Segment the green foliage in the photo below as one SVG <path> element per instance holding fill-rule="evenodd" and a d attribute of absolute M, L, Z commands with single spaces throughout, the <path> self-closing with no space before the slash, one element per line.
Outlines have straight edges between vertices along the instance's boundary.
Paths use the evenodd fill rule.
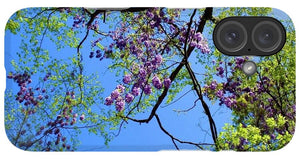
<path fill-rule="evenodd" d="M 77 137 L 83 129 L 87 129 L 89 133 L 102 137 L 106 146 L 118 133 L 119 129 L 123 128 L 128 121 L 124 116 L 128 115 L 132 118 L 153 109 L 164 89 L 153 89 L 150 95 L 137 96 L 132 103 L 128 104 L 125 110 L 118 112 L 113 108 L 104 106 L 105 100 L 104 88 L 99 81 L 103 79 L 96 73 L 85 73 L 83 58 L 86 54 L 80 50 L 85 47 L 89 48 L 93 51 L 98 50 L 106 56 L 106 60 L 110 65 L 107 70 L 115 74 L 118 79 L 126 74 L 139 74 L 140 66 L 145 63 L 136 56 L 131 55 L 130 45 L 135 45 L 147 55 L 150 51 L 139 42 L 141 36 L 145 34 L 158 42 L 153 44 L 156 51 L 164 56 L 162 64 L 153 73 L 161 79 L 168 78 L 184 57 L 179 38 L 179 34 L 172 38 L 171 29 L 163 25 L 156 28 L 149 25 L 152 19 L 142 18 L 137 18 L 139 14 L 145 14 L 145 12 L 107 12 L 105 17 L 101 12 L 94 20 L 103 21 L 94 31 L 85 25 L 76 29 L 71 23 L 78 14 L 87 22 L 96 10 L 81 8 L 28 8 L 16 12 L 7 23 L 5 31 L 21 37 L 20 52 L 14 53 L 10 63 L 12 67 L 8 75 L 27 73 L 35 80 L 32 84 L 28 84 L 33 90 L 35 99 L 40 93 L 43 88 L 48 96 L 39 101 L 37 106 L 26 107 L 23 103 L 17 101 L 16 85 L 10 81 L 13 86 L 5 91 L 5 126 L 8 138 L 17 146 L 26 150 L 49 150 L 60 151 L 69 150 L 65 144 L 70 144 L 74 151 L 80 143 Z M 232 92 L 227 91 L 224 96 L 234 95 L 234 106 L 227 106 L 232 113 L 232 124 L 225 124 L 223 131 L 219 133 L 217 141 L 207 149 L 247 151 L 268 151 L 282 148 L 290 141 L 295 130 L 295 80 L 296 76 L 295 65 L 295 31 L 290 21 L 282 21 L 287 29 L 287 41 L 282 51 L 275 55 L 266 57 L 240 57 L 249 60 L 254 60 L 258 67 L 258 73 L 250 77 L 246 76 L 236 64 L 236 57 L 225 56 L 213 47 L 210 54 L 202 54 L 198 48 L 193 51 L 190 58 L 195 58 L 195 64 L 200 65 L 201 74 L 196 75 L 206 100 L 209 100 L 208 104 L 220 103 L 220 107 L 227 107 L 217 95 L 217 91 L 225 90 L 230 81 L 240 83 Z M 186 87 L 194 91 L 193 81 L 184 65 L 172 82 L 166 97 L 163 101 L 167 104 L 171 104 Z M 220 8 L 214 9 L 213 16 L 216 21 L 231 16 L 250 16 L 270 15 L 272 8 Z M 165 9 L 166 17 L 172 20 L 176 18 L 181 20 L 171 26 L 185 29 L 192 12 Z M 115 43 L 101 29 L 115 31 L 119 28 L 124 36 L 132 40 L 132 44 L 126 43 L 123 50 L 114 45 L 106 47 L 107 43 Z M 216 22 L 209 19 L 205 26 L 203 36 L 211 35 Z M 77 119 L 71 124 L 70 119 L 67 126 L 54 125 L 48 122 L 57 122 L 60 117 Z M 59 128 L 62 136 L 68 136 L 67 140 L 62 143 L 54 143 L 59 133 L 54 135 L 55 128 Z M 199 9 L 194 19 L 198 19 L 191 27 L 197 27 L 199 18 L 203 13 L 205 9 Z M 92 37 L 102 39 L 91 47 L 88 42 L 95 43 L 88 37 L 87 31 Z M 217 75 L 219 66 L 225 69 L 224 76 Z M 152 84 L 151 75 L 146 79 L 146 83 Z M 126 85 L 125 91 L 130 92 L 132 85 Z M 169 49 L 169 53 L 165 53 L 166 47 L 159 43 L 165 43 Z M 39 131 L 44 125 L 45 129 L 44 134 L 39 134 Z M 216 82 L 216 86 L 213 90 L 208 87 Z M 62 52 L 66 48 L 74 51 Z M 44 75 L 52 73 L 46 80 Z M 206 36 L 211 46 L 211 38 Z M 45 41 L 52 46 L 44 46 Z M 250 92 L 255 93 L 255 97 L 251 96 Z M 86 44 L 78 46 L 81 42 Z M 82 39 L 86 35 L 88 39 Z M 244 91 L 247 87 L 250 91 Z M 159 13 L 159 9 L 155 11 Z"/>
<path fill-rule="evenodd" d="M 10 19 L 7 23 L 6 27 L 6 31 L 7 29 L 10 30 L 13 34 L 17 34 L 17 30 L 18 32 L 20 28 L 20 24 L 17 22 Z"/>
<path fill-rule="evenodd" d="M 247 126 L 246 127 L 241 124 L 235 126 L 227 124 L 223 127 L 224 131 L 220 133 L 217 144 L 218 144 L 218 150 L 226 150 L 249 151 L 267 151 L 276 150 L 281 148 L 285 146 L 291 140 L 292 136 L 288 131 L 287 131 L 282 134 L 278 134 L 276 138 L 271 138 L 270 135 L 269 135 L 262 133 L 260 128 L 251 125 Z M 284 121 L 276 121 L 273 119 L 268 118 L 270 119 L 267 119 L 268 126 L 274 128 L 279 125 Z"/>
<path fill-rule="evenodd" d="M 117 123 L 119 123 L 120 119 L 116 120 L 114 116 L 112 117 L 106 109 L 101 108 L 100 111 L 92 106 L 103 102 L 101 95 L 103 89 L 96 74 L 81 74 L 77 66 L 80 61 L 77 57 L 77 53 L 64 56 L 70 58 L 64 59 L 55 58 L 56 53 L 49 53 L 49 46 L 43 46 L 44 40 L 50 40 L 54 46 L 56 46 L 58 51 L 64 47 L 77 48 L 79 39 L 75 36 L 79 33 L 68 26 L 67 22 L 73 14 L 60 13 L 58 8 L 33 8 L 31 9 L 24 9 L 15 13 L 7 23 L 6 29 L 15 34 L 19 34 L 22 38 L 21 44 L 20 48 L 21 52 L 17 52 L 11 63 L 14 72 L 21 73 L 25 71 L 29 73 L 32 79 L 37 79 L 37 81 L 32 81 L 37 85 L 30 85 L 35 89 L 45 89 L 48 97 L 39 102 L 39 108 L 33 108 L 34 114 L 29 116 L 28 112 L 32 109 L 29 107 L 25 107 L 14 99 L 17 97 L 11 92 L 14 91 L 7 88 L 5 98 L 5 126 L 7 131 L 7 135 L 13 144 L 22 149 L 35 151 L 36 150 L 44 150 L 51 135 L 40 136 L 35 134 L 42 126 L 46 127 L 47 123 L 54 120 L 56 116 L 61 115 L 62 111 L 67 108 L 72 112 L 85 115 L 85 120 L 81 121 L 75 126 L 61 127 L 61 134 L 69 136 L 68 141 L 74 151 L 80 142 L 76 136 L 81 133 L 80 129 L 87 129 L 92 133 L 104 137 L 106 145 L 112 139 L 112 135 L 107 132 L 109 128 L 117 127 Z M 60 151 L 67 149 L 61 145 L 56 145 L 52 144 L 51 150 Z M 74 92 L 76 98 L 72 99 L 65 94 L 70 91 Z M 45 81 L 43 76 L 51 72 L 51 76 Z M 34 129 L 31 131 L 27 130 Z"/>
<path fill-rule="evenodd" d="M 241 71 L 232 72 L 231 78 L 235 79 L 242 76 L 242 81 L 248 81 L 243 83 L 238 87 L 242 89 L 247 87 L 258 91 L 257 85 L 257 81 L 261 81 L 263 77 L 270 77 L 269 85 L 263 86 L 267 88 L 267 92 L 260 94 L 254 102 L 249 100 L 250 96 L 248 93 L 242 93 L 237 98 L 237 108 L 232 109 L 234 125 L 238 127 L 225 125 L 224 132 L 220 133 L 219 139 L 220 149 L 231 149 L 243 151 L 245 150 L 258 151 L 262 150 L 266 151 L 279 149 L 286 145 L 291 139 L 294 132 L 295 118 L 293 117 L 295 112 L 293 105 L 295 102 L 295 81 L 290 79 L 295 79 L 295 38 L 294 31 L 292 31 L 287 33 L 287 38 L 288 40 L 282 51 L 275 55 L 267 57 L 262 57 L 257 64 L 259 69 L 257 76 L 251 77 L 252 78 L 245 77 Z M 237 138 L 230 136 L 237 134 L 238 138 L 243 138 L 248 140 L 250 144 L 243 145 L 243 147 L 236 144 L 239 143 Z M 274 112 L 270 115 L 265 106 L 271 105 L 273 105 L 271 111 Z M 248 131 L 250 132 L 254 128 L 258 130 L 251 134 L 252 138 L 244 132 Z M 273 135 L 273 139 L 269 138 Z M 245 127 L 240 124 L 243 123 Z"/>

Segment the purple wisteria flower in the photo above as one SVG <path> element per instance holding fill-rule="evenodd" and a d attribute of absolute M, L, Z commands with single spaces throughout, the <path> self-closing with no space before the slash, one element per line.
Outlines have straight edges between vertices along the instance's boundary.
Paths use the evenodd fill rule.
<path fill-rule="evenodd" d="M 275 134 L 271 134 L 270 137 L 272 140 L 275 140 L 276 138 Z"/>
<path fill-rule="evenodd" d="M 155 88 L 160 89 L 162 88 L 162 84 L 159 78 L 155 75 L 152 79 L 152 83 Z"/>
<path fill-rule="evenodd" d="M 135 85 L 132 89 L 131 93 L 135 96 L 138 96 L 140 93 L 140 88 L 139 87 L 135 87 Z"/>
<path fill-rule="evenodd" d="M 223 91 L 222 90 L 218 90 L 216 93 L 216 96 L 220 98 L 224 97 L 223 96 Z"/>
<path fill-rule="evenodd" d="M 200 49 L 203 54 L 207 54 L 210 53 L 210 49 L 208 45 L 208 42 L 205 40 L 203 39 L 198 43 L 197 48 Z"/>
<path fill-rule="evenodd" d="M 201 41 L 203 38 L 202 34 L 199 32 L 198 32 L 194 34 L 194 39 L 199 40 L 197 41 Z"/>
<path fill-rule="evenodd" d="M 119 84 L 120 85 L 117 85 L 116 89 L 120 90 L 120 93 L 123 93 L 125 89 L 125 87 L 124 86 Z"/>
<path fill-rule="evenodd" d="M 159 54 L 156 55 L 154 60 L 156 65 L 160 65 L 163 61 L 163 59 L 161 55 Z"/>
<path fill-rule="evenodd" d="M 296 111 L 296 105 L 294 104 L 293 103 L 292 108 L 294 111 L 295 113 Z"/>
<path fill-rule="evenodd" d="M 110 97 L 112 96 L 109 96 L 105 98 L 105 105 L 112 105 L 113 101 L 114 100 Z"/>
<path fill-rule="evenodd" d="M 81 120 L 81 121 L 85 119 L 85 115 L 83 114 L 82 114 L 79 119 Z"/>
<path fill-rule="evenodd" d="M 190 39 L 189 37 L 190 42 L 190 46 L 193 47 L 197 47 L 195 48 L 200 49 L 203 54 L 206 54 L 210 52 L 210 48 L 209 48 L 207 40 L 203 38 L 203 35 L 199 32 L 195 33 Z M 186 31 L 185 31 L 183 32 L 182 33 L 182 37 L 181 37 L 178 39 L 182 42 L 185 42 L 185 37 Z M 191 30 L 190 33 L 193 34 L 194 32 L 194 30 Z"/>
<path fill-rule="evenodd" d="M 118 89 L 114 89 L 116 90 L 112 91 L 111 96 L 112 99 L 117 99 L 119 97 L 120 93 Z"/>
<path fill-rule="evenodd" d="M 171 84 L 171 82 L 170 78 L 165 78 L 163 82 L 164 86 L 167 88 L 169 88 Z"/>
<path fill-rule="evenodd" d="M 198 44 L 198 42 L 194 40 L 193 39 L 190 43 L 191 48 L 192 47 L 196 47 Z"/>
<path fill-rule="evenodd" d="M 123 81 L 125 84 L 129 84 L 130 83 L 132 79 L 131 80 L 131 75 L 130 74 L 126 74 L 123 79 Z"/>
<path fill-rule="evenodd" d="M 149 42 L 148 40 L 144 42 L 144 44 L 148 49 L 150 46 L 150 40 Z"/>
<path fill-rule="evenodd" d="M 235 59 L 236 67 L 241 69 L 242 68 L 242 64 L 246 61 L 244 59 L 240 57 L 236 57 Z"/>
<path fill-rule="evenodd" d="M 144 88 L 144 92 L 146 95 L 150 95 L 152 91 L 151 86 L 152 85 L 146 84 Z"/>
<path fill-rule="evenodd" d="M 217 76 L 224 77 L 224 68 L 220 66 L 215 69 L 218 71 Z"/>
<path fill-rule="evenodd" d="M 228 98 L 225 98 L 224 102 L 227 107 L 231 108 L 233 106 L 233 102 L 230 98 L 226 97 Z"/>
<path fill-rule="evenodd" d="M 146 78 L 147 73 L 145 69 L 144 68 L 140 68 L 139 73 L 139 77 L 142 78 Z"/>
<path fill-rule="evenodd" d="M 150 11 L 148 10 L 146 13 L 147 17 L 151 18 L 150 19 L 154 18 L 154 14 Z"/>
<path fill-rule="evenodd" d="M 215 90 L 217 88 L 217 84 L 216 81 L 212 81 L 209 87 L 211 90 Z"/>
<path fill-rule="evenodd" d="M 123 110 L 124 110 L 125 106 L 125 101 L 123 100 L 118 100 L 120 101 L 116 101 L 116 110 L 119 112 Z"/>
<path fill-rule="evenodd" d="M 127 93 L 125 96 L 125 99 L 126 103 L 129 103 L 133 101 L 134 97 L 131 93 Z"/>

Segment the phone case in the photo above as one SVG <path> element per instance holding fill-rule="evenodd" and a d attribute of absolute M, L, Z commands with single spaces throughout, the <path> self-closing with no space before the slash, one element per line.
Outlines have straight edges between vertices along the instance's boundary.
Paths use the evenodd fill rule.
<path fill-rule="evenodd" d="M 282 11 L 272 8 L 213 8 L 187 9 L 165 8 L 82 8 L 57 7 L 59 8 L 28 8 L 17 11 L 7 22 L 5 34 L 5 64 L 6 72 L 5 109 L 5 128 L 8 139 L 19 149 L 30 151 L 148 151 L 171 150 L 202 150 L 219 151 L 223 150 L 246 151 L 270 151 L 280 149 L 290 142 L 295 131 L 295 55 L 295 30 L 291 19 Z M 215 48 L 212 38 L 213 28 L 219 20 L 232 16 L 269 16 L 280 20 L 286 30 L 286 43 L 279 53 L 269 56 L 228 56 L 221 53 Z M 251 76 L 245 75 L 241 70 L 243 63 L 250 60 L 255 61 L 257 65 L 257 72 Z"/>

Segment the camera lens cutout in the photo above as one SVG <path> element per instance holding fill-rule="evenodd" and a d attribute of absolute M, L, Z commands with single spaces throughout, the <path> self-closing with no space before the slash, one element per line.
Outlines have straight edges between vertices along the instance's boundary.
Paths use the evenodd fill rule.
<path fill-rule="evenodd" d="M 228 52 L 236 52 L 240 50 L 244 47 L 247 42 L 247 32 L 244 26 L 240 23 L 236 21 L 227 21 L 222 24 L 220 24 L 218 30 L 217 28 L 216 37 L 216 41 L 217 41 L 216 45 L 219 45 L 219 48 L 221 48 Z"/>
<path fill-rule="evenodd" d="M 285 38 L 285 31 L 281 24 L 276 21 L 262 21 L 260 22 L 254 26 L 252 33 L 252 41 L 255 47 L 259 50 L 263 52 L 271 52 L 279 48 L 281 49 L 283 47 Z"/>
<path fill-rule="evenodd" d="M 261 16 L 237 16 L 235 17 L 228 17 L 223 19 L 217 23 L 214 29 L 213 34 L 213 40 L 215 45 L 218 50 L 224 54 L 231 56 L 241 56 L 245 55 L 264 56 L 269 56 L 277 53 L 281 50 L 284 45 L 286 41 L 286 32 L 284 27 L 281 22 L 276 19 L 271 17 Z"/>

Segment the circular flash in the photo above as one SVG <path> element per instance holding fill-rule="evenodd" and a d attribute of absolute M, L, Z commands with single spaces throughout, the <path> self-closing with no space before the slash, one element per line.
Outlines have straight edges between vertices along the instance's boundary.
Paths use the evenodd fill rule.
<path fill-rule="evenodd" d="M 256 72 L 257 68 L 256 64 L 252 61 L 248 61 L 244 62 L 244 63 L 242 67 L 243 72 L 248 76 L 250 76 L 254 74 Z"/>

